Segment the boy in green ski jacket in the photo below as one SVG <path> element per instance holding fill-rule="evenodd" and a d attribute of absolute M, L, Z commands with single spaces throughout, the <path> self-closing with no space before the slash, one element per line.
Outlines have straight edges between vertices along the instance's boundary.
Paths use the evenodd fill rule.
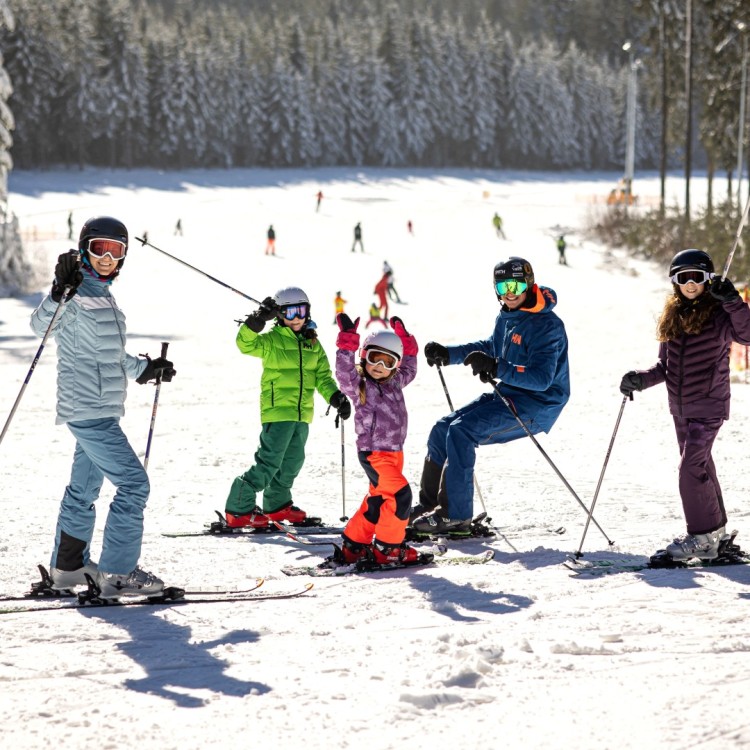
<path fill-rule="evenodd" d="M 306 443 L 313 414 L 313 402 L 315 389 L 346 420 L 351 414 L 351 405 L 334 380 L 327 356 L 317 338 L 316 328 L 310 317 L 310 302 L 304 291 L 297 287 L 288 287 L 265 299 L 257 310 L 249 316 L 237 334 L 236 343 L 242 353 L 263 358 L 260 401 L 262 430 L 253 465 L 244 473 L 234 479 L 225 506 L 226 523 L 233 528 L 247 527 L 262 528 L 269 526 L 269 519 L 304 525 L 307 519 L 306 512 L 292 504 L 291 488 L 304 463 Z M 268 333 L 261 333 L 267 322 L 275 318 L 276 324 Z M 258 507 L 257 494 L 263 492 L 262 507 Z"/>

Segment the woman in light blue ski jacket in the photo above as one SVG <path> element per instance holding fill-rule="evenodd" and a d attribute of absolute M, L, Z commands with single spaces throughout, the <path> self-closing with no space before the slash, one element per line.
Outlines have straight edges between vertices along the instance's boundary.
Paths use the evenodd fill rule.
<path fill-rule="evenodd" d="M 159 579 L 138 568 L 143 533 L 143 513 L 150 491 L 148 476 L 118 423 L 123 414 L 128 378 L 143 384 L 154 378 L 170 381 L 174 371 L 165 358 L 141 359 L 126 353 L 126 321 L 109 288 L 119 273 L 127 252 L 128 238 L 126 226 L 109 216 L 90 219 L 82 228 L 78 249 L 59 256 L 51 292 L 31 315 L 31 329 L 42 338 L 48 329 L 57 342 L 57 424 L 66 424 L 76 440 L 71 476 L 60 506 L 50 572 L 54 588 L 62 589 L 86 584 L 86 574 L 96 581 L 103 595 L 156 594 L 164 587 Z M 105 476 L 117 490 L 109 510 L 103 536 L 102 550 L 98 566 L 90 560 L 90 546 L 95 524 L 95 505 Z M 58 306 L 63 308 L 52 326 Z"/>
<path fill-rule="evenodd" d="M 148 361 L 128 354 L 124 349 L 126 336 L 125 315 L 119 308 L 110 290 L 110 282 L 100 280 L 85 266 L 82 272 L 83 279 L 75 295 L 67 302 L 52 331 L 57 344 L 57 424 L 107 417 L 123 417 L 128 379 L 136 379 L 145 370 Z M 58 306 L 57 302 L 49 294 L 31 316 L 31 327 L 36 335 L 43 337 Z"/>

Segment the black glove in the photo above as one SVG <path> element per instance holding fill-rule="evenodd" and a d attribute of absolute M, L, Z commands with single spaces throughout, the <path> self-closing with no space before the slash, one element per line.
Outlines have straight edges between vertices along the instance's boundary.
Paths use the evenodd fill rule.
<path fill-rule="evenodd" d="M 424 348 L 424 353 L 429 366 L 437 365 L 438 366 L 445 366 L 449 365 L 449 353 L 446 347 L 436 342 L 428 342 Z"/>
<path fill-rule="evenodd" d="M 360 319 L 353 321 L 351 319 L 347 314 L 342 312 L 336 316 L 336 322 L 341 332 L 350 333 L 356 333 Z"/>
<path fill-rule="evenodd" d="M 55 278 L 52 285 L 51 296 L 55 302 L 60 302 L 62 297 L 65 286 L 71 286 L 70 290 L 67 295 L 66 301 L 70 300 L 75 294 L 78 287 L 83 282 L 83 276 L 81 270 L 81 264 L 80 255 L 77 250 L 71 250 L 60 255 L 55 268 Z"/>
<path fill-rule="evenodd" d="M 620 385 L 620 392 L 625 396 L 632 396 L 633 391 L 640 391 L 643 389 L 644 381 L 643 376 L 634 371 L 630 371 L 623 376 Z"/>
<path fill-rule="evenodd" d="M 245 322 L 246 326 L 256 333 L 260 333 L 265 326 L 266 322 L 275 318 L 279 313 L 279 309 L 275 301 L 272 297 L 266 297 L 255 312 L 249 315 Z"/>
<path fill-rule="evenodd" d="M 498 360 L 495 358 L 481 351 L 476 350 L 468 354 L 464 360 L 464 365 L 471 367 L 474 375 L 479 376 L 481 381 L 487 383 L 491 382 L 497 375 Z"/>
<path fill-rule="evenodd" d="M 273 297 L 266 297 L 262 302 L 256 312 L 261 317 L 263 321 L 268 321 L 272 320 L 280 314 L 280 309 Z"/>
<path fill-rule="evenodd" d="M 727 278 L 722 281 L 720 277 L 717 277 L 712 280 L 709 287 L 709 291 L 712 296 L 722 302 L 728 302 L 740 297 L 739 293 L 731 281 Z"/>
<path fill-rule="evenodd" d="M 135 381 L 140 384 L 145 384 L 154 379 L 163 382 L 170 382 L 172 378 L 176 373 L 172 362 L 163 357 L 159 357 L 154 359 L 149 359 L 146 367 L 140 376 Z"/>
<path fill-rule="evenodd" d="M 337 410 L 338 415 L 344 420 L 348 419 L 351 415 L 352 408 L 349 399 L 340 390 L 333 393 L 330 399 L 330 405 Z"/>

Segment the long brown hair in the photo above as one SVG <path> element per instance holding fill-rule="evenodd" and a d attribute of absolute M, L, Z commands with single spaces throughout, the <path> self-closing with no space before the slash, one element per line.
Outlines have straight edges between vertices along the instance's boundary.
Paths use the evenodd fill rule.
<path fill-rule="evenodd" d="M 657 341 L 662 342 L 678 339 L 684 334 L 694 335 L 700 333 L 706 326 L 721 303 L 709 294 L 707 288 L 697 299 L 689 300 L 680 293 L 678 285 L 673 283 L 673 293 L 667 297 L 665 304 L 657 325 Z"/>

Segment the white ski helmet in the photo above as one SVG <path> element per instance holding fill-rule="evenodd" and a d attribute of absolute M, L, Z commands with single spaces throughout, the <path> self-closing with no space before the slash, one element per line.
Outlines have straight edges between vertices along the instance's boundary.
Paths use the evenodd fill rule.
<path fill-rule="evenodd" d="M 273 299 L 279 307 L 283 307 L 291 305 L 304 304 L 310 304 L 309 299 L 305 292 L 300 287 L 287 287 L 279 290 L 274 294 Z"/>
<path fill-rule="evenodd" d="M 375 349 L 395 356 L 399 362 L 403 356 L 403 345 L 401 340 L 398 335 L 391 331 L 384 330 L 369 334 L 365 340 L 362 347 L 361 354 L 362 358 L 365 358 L 367 349 Z"/>

